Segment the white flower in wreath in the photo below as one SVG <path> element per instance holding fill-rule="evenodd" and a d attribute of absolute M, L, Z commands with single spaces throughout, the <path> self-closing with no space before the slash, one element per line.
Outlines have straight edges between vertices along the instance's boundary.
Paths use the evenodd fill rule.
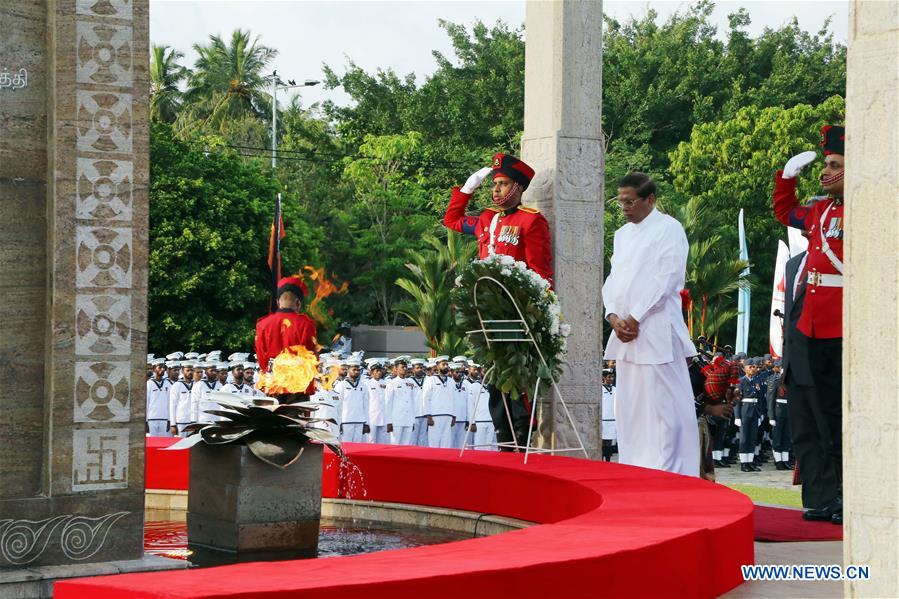
<path fill-rule="evenodd" d="M 462 283 L 462 275 L 460 275 L 455 278 L 455 286 L 457 287 L 461 287 Z"/>
<path fill-rule="evenodd" d="M 516 262 L 512 256 L 506 255 L 498 255 L 499 262 L 504 265 L 511 266 L 516 264 Z"/>
<path fill-rule="evenodd" d="M 566 323 L 560 325 L 560 333 L 564 339 L 570 335 L 572 328 L 570 324 Z M 563 348 L 564 346 L 564 341 L 563 343 Z"/>

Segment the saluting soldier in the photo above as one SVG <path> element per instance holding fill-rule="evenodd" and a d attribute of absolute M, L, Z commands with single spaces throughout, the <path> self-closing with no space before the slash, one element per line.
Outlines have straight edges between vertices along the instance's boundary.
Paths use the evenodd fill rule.
<path fill-rule="evenodd" d="M 553 285 L 553 259 L 549 227 L 545 217 L 536 208 L 521 206 L 522 196 L 536 173 L 531 167 L 514 156 L 496 153 L 491 167 L 486 167 L 471 175 L 462 187 L 454 187 L 443 221 L 446 227 L 465 234 L 475 235 L 478 241 L 480 259 L 496 254 L 509 255 L 520 261 Z M 487 386 L 490 396 L 490 408 L 499 441 L 504 442 L 516 441 L 518 445 L 525 445 L 530 415 L 523 401 L 509 401 L 506 409 L 502 393 L 491 384 Z M 478 215 L 465 215 L 469 200 L 486 177 L 493 173 L 492 205 Z M 514 431 L 510 429 L 506 412 L 507 407 L 511 417 Z"/>
<path fill-rule="evenodd" d="M 832 492 L 833 496 L 823 504 L 805 514 L 806 519 L 829 520 L 842 525 L 842 399 L 842 319 L 844 219 L 844 166 L 845 130 L 843 126 L 826 125 L 821 132 L 824 163 L 819 179 L 827 198 L 809 205 L 801 206 L 796 193 L 798 173 L 817 158 L 816 152 L 808 151 L 793 157 L 775 177 L 774 212 L 780 223 L 807 231 L 809 240 L 803 275 L 807 285 L 802 311 L 797 326 L 798 332 L 807 339 L 807 352 L 815 393 L 812 399 L 818 404 L 812 409 L 823 417 L 817 425 L 818 435 L 826 445 L 839 487 Z"/>

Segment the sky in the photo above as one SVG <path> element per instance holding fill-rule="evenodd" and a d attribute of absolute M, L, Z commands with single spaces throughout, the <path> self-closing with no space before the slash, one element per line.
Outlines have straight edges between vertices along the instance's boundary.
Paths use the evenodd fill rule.
<path fill-rule="evenodd" d="M 150 35 L 152 43 L 175 47 L 185 54 L 184 64 L 191 66 L 197 56 L 191 48 L 194 43 L 207 41 L 209 35 L 220 35 L 226 39 L 235 28 L 248 29 L 259 36 L 262 44 L 278 49 L 279 54 L 272 64 L 282 79 L 320 79 L 323 63 L 342 74 L 349 59 L 369 72 L 391 68 L 401 76 L 414 71 L 420 82 L 437 67 L 431 51 L 437 50 L 451 57 L 452 48 L 448 38 L 438 24 L 439 19 L 470 25 L 477 20 L 492 25 L 499 19 L 514 27 L 522 26 L 525 20 L 525 2 L 521 0 L 497 1 L 387 1 L 193 0 L 150 0 Z M 845 43 L 848 35 L 848 0 L 734 0 L 717 2 L 713 18 L 721 31 L 727 29 L 727 15 L 742 6 L 748 10 L 752 23 L 747 31 L 754 36 L 767 27 L 778 28 L 797 16 L 801 28 L 814 32 L 819 30 L 827 17 L 831 17 L 835 41 Z M 690 2 L 675 0 L 659 1 L 609 0 L 604 3 L 604 12 L 619 20 L 643 16 L 651 7 L 663 18 L 689 6 Z M 344 105 L 350 99 L 341 89 L 329 90 L 320 85 L 301 89 L 303 106 L 328 99 Z"/>

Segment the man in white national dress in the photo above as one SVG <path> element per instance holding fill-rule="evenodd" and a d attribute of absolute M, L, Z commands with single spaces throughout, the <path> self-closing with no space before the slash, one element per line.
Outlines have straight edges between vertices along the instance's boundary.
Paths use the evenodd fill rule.
<path fill-rule="evenodd" d="M 644 173 L 632 173 L 619 180 L 617 201 L 628 223 L 615 232 L 611 271 L 602 289 L 606 317 L 613 330 L 607 345 L 605 358 L 617 362 L 617 382 L 615 408 L 620 463 L 658 469 L 693 476 L 699 475 L 699 440 L 691 386 L 686 359 L 696 354 L 683 318 L 680 292 L 684 287 L 686 263 L 689 247 L 683 228 L 675 219 L 656 210 L 656 188 L 654 182 Z"/>

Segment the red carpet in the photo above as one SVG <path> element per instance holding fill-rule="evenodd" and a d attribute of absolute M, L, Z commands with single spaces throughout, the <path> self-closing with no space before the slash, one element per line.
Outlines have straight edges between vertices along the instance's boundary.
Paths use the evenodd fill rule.
<path fill-rule="evenodd" d="M 814 522 L 802 520 L 802 510 L 777 508 L 762 506 L 755 506 L 754 513 L 754 532 L 756 541 L 773 542 L 830 541 L 841 541 L 843 537 L 843 530 L 841 526 L 834 525 L 828 522 Z"/>
<path fill-rule="evenodd" d="M 519 454 L 469 451 L 460 459 L 458 450 L 351 444 L 344 446 L 355 467 L 341 468 L 334 456 L 326 452 L 323 473 L 323 495 L 416 504 L 504 515 L 539 524 L 504 534 L 449 543 L 329 559 L 248 563 L 212 568 L 60 580 L 54 588 L 55 599 L 173 599 L 276 599 L 318 595 L 343 598 L 390 599 L 441 597 L 543 599 L 550 597 L 717 597 L 742 583 L 741 565 L 753 563 L 752 504 L 746 496 L 722 486 L 695 478 L 617 464 L 543 455 L 532 456 L 526 466 Z M 186 452 L 162 452 L 155 441 L 147 452 L 147 488 L 165 481 L 177 488 L 186 482 Z"/>

